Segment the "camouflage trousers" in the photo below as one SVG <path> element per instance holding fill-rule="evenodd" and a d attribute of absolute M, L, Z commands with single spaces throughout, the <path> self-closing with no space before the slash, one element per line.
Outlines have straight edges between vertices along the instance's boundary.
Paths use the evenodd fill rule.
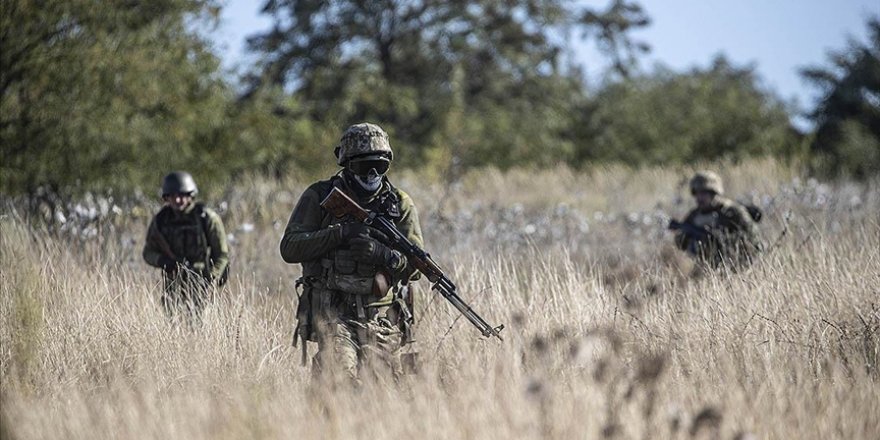
<path fill-rule="evenodd" d="M 403 373 L 400 357 L 403 335 L 393 319 L 394 313 L 388 313 L 391 307 L 367 307 L 363 309 L 363 317 L 358 318 L 357 307 L 348 295 L 343 295 L 333 292 L 324 291 L 325 300 L 323 306 L 315 310 L 315 329 L 318 345 L 318 351 L 313 359 L 312 372 L 314 379 L 339 384 L 346 382 L 359 386 L 364 380 L 377 381 L 396 381 Z"/>

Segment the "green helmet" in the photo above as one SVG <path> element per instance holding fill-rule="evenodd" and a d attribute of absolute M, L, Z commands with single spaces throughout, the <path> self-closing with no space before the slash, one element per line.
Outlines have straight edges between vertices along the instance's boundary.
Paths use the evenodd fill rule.
<path fill-rule="evenodd" d="M 389 160 L 393 160 L 393 153 L 389 142 L 387 133 L 377 125 L 369 123 L 361 123 L 350 126 L 346 129 L 334 151 L 339 165 L 343 165 L 352 158 L 367 155 L 380 155 L 388 157 Z"/>
<path fill-rule="evenodd" d="M 701 191 L 709 191 L 719 195 L 723 195 L 724 191 L 722 179 L 715 173 L 711 171 L 700 171 L 695 174 L 690 181 L 690 189 L 692 194 Z"/>
<path fill-rule="evenodd" d="M 195 196 L 198 192 L 198 189 L 192 176 L 188 172 L 182 171 L 176 171 L 170 173 L 163 178 L 161 193 L 162 196 L 173 194 L 185 194 L 189 193 Z"/>

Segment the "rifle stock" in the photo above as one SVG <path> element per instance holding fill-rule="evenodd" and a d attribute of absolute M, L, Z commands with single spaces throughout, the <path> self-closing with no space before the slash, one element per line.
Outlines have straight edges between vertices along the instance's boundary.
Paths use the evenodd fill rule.
<path fill-rule="evenodd" d="M 381 216 L 368 212 L 338 188 L 333 188 L 329 195 L 319 204 L 327 211 L 338 218 L 349 216 L 375 228 L 384 233 L 389 239 L 391 247 L 405 255 L 412 266 L 424 275 L 433 284 L 432 289 L 438 292 L 448 301 L 478 329 L 484 337 L 494 336 L 501 340 L 500 332 L 505 325 L 492 326 L 479 315 L 457 295 L 456 287 L 432 258 L 422 249 L 413 243 L 396 228 L 393 223 Z"/>
<path fill-rule="evenodd" d="M 170 245 L 165 238 L 157 228 L 151 228 L 149 236 L 160 249 L 165 256 L 175 261 L 179 261 L 177 257 L 171 249 Z"/>
<path fill-rule="evenodd" d="M 359 221 L 364 222 L 368 219 L 369 213 L 357 204 L 353 199 L 337 188 L 333 188 L 329 195 L 321 202 L 320 206 L 338 218 L 349 216 L 353 217 Z"/>

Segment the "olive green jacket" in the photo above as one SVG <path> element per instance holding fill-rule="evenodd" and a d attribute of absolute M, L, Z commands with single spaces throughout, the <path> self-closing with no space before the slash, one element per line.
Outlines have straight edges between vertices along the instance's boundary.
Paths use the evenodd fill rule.
<path fill-rule="evenodd" d="M 202 275 L 213 280 L 219 280 L 229 264 L 229 250 L 225 230 L 221 219 L 215 211 L 200 204 L 194 202 L 184 212 L 178 212 L 167 206 L 162 208 L 152 220 L 149 226 L 142 255 L 144 259 L 149 265 L 161 268 L 163 257 L 170 258 L 179 262 L 188 261 L 195 268 L 201 271 Z"/>
<path fill-rule="evenodd" d="M 342 230 L 340 226 L 347 219 L 337 219 L 320 207 L 320 203 L 330 192 L 334 185 L 339 187 L 366 209 L 372 210 L 374 204 L 385 193 L 393 190 L 399 202 L 399 217 L 392 220 L 402 234 L 419 247 L 423 246 L 422 235 L 416 208 L 410 197 L 404 192 L 392 186 L 386 179 L 381 190 L 368 200 L 361 200 L 354 196 L 355 192 L 348 190 L 341 176 L 317 182 L 306 189 L 300 198 L 290 217 L 280 243 L 280 253 L 285 262 L 302 264 L 304 277 L 320 277 L 323 273 L 321 259 L 343 245 Z M 412 272 L 405 262 L 404 256 L 403 263 L 395 275 Z"/>

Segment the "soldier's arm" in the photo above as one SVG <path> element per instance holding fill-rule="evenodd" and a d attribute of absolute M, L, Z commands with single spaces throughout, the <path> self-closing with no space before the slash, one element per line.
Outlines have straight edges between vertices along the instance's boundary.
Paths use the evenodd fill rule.
<path fill-rule="evenodd" d="M 229 262 L 229 249 L 224 226 L 218 214 L 212 210 L 206 210 L 207 218 L 207 229 L 206 233 L 211 251 L 211 258 L 212 262 L 211 277 L 216 280 L 221 277 Z"/>
<path fill-rule="evenodd" d="M 677 247 L 682 250 L 686 250 L 690 249 L 692 237 L 680 230 L 675 232 L 674 241 Z M 693 221 L 694 213 L 692 210 L 685 218 L 681 223 L 685 224 Z"/>
<path fill-rule="evenodd" d="M 284 261 L 288 263 L 299 263 L 317 259 L 331 251 L 342 243 L 342 234 L 340 228 L 333 226 L 323 229 L 321 225 L 324 214 L 320 205 L 319 194 L 314 185 L 304 192 L 293 211 L 291 215 L 280 243 L 280 252 Z"/>
<path fill-rule="evenodd" d="M 726 213 L 729 223 L 733 226 L 735 233 L 741 236 L 746 243 L 756 247 L 760 247 L 760 241 L 757 223 L 752 219 L 745 207 L 737 205 L 729 208 Z"/>
<path fill-rule="evenodd" d="M 147 231 L 144 247 L 142 253 L 143 258 L 147 264 L 154 267 L 161 268 L 163 267 L 163 259 L 166 258 L 158 246 L 153 238 L 154 234 L 159 233 L 155 217 L 151 221 Z"/>
<path fill-rule="evenodd" d="M 401 212 L 401 216 L 396 223 L 398 230 L 410 240 L 414 244 L 421 248 L 424 248 L 423 239 L 417 210 L 411 198 L 403 191 L 399 191 Z M 408 265 L 405 256 L 401 256 L 401 261 L 397 268 L 391 268 L 399 275 L 406 273 L 413 273 L 412 279 L 417 279 L 420 274 Z"/>

